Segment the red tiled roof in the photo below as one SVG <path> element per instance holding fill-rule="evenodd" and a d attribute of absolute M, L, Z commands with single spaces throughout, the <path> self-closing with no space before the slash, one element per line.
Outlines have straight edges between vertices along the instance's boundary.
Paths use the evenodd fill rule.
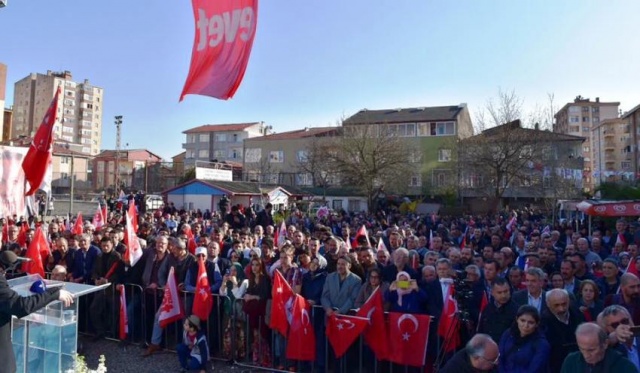
<path fill-rule="evenodd" d="M 311 137 L 328 134 L 339 131 L 341 127 L 314 127 L 280 133 L 272 134 L 265 136 L 255 137 L 246 139 L 245 141 L 266 140 L 288 140 L 304 138 Z"/>
<path fill-rule="evenodd" d="M 249 123 L 225 124 L 218 124 L 214 125 L 210 124 L 208 125 L 204 125 L 183 131 L 184 134 L 195 133 L 221 132 L 228 131 L 240 131 L 252 126 L 259 124 L 259 122 L 253 122 Z"/>
<path fill-rule="evenodd" d="M 57 144 L 53 144 L 53 149 L 52 147 L 53 155 L 71 155 L 77 157 L 83 157 L 90 158 L 91 156 L 92 155 L 71 150 L 63 146 Z"/>

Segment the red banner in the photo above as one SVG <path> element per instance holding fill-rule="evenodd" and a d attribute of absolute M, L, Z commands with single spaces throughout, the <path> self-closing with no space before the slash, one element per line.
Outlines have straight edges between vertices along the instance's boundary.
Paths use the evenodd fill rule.
<path fill-rule="evenodd" d="M 190 68 L 181 96 L 180 101 L 188 94 L 198 94 L 226 100 L 233 97 L 243 78 L 248 63 L 257 26 L 258 0 L 218 0 L 214 1 L 198 0 L 192 0 L 196 28 Z"/>
<path fill-rule="evenodd" d="M 640 201 L 612 201 L 608 202 L 590 201 L 583 201 L 576 206 L 578 210 L 592 216 L 613 217 L 636 216 L 640 216 Z"/>

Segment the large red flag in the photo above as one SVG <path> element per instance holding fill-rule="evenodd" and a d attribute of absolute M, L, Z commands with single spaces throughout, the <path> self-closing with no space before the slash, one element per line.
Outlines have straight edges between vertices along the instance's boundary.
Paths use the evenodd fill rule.
<path fill-rule="evenodd" d="M 452 284 L 449 287 L 448 293 L 444 301 L 443 309 L 438 326 L 438 335 L 443 338 L 443 347 L 445 352 L 451 352 L 456 350 L 461 344 L 460 337 L 460 322 L 457 313 L 458 310 L 457 303 L 454 298 L 454 288 Z"/>
<path fill-rule="evenodd" d="M 45 276 L 44 271 L 44 267 L 42 259 L 42 252 L 50 252 L 49 247 L 46 239 L 41 229 L 42 228 L 37 228 L 33 238 L 27 250 L 25 257 L 31 260 L 22 264 L 22 270 L 29 274 L 39 274 L 43 279 Z"/>
<path fill-rule="evenodd" d="M 316 357 L 316 353 L 315 332 L 310 317 L 310 305 L 301 295 L 295 295 L 293 303 L 292 319 L 291 326 L 288 338 L 286 352 L 286 359 L 305 361 L 315 361 Z"/>
<path fill-rule="evenodd" d="M 127 336 L 128 332 L 128 323 L 127 310 L 126 312 L 127 306 L 124 285 L 118 285 L 118 289 L 120 294 L 120 304 L 119 311 L 120 315 L 119 320 L 119 337 L 121 340 L 125 340 Z"/>
<path fill-rule="evenodd" d="M 56 115 L 58 108 L 58 98 L 61 91 L 60 85 L 57 90 L 44 118 L 39 127 L 33 139 L 29 149 L 22 163 L 22 167 L 24 171 L 26 180 L 29 184 L 29 190 L 24 194 L 27 196 L 33 195 L 38 189 L 41 186 L 52 158 L 53 131 L 56 119 Z"/>
<path fill-rule="evenodd" d="M 141 246 L 137 236 L 134 232 L 135 231 L 132 227 L 132 220 L 129 216 L 128 211 L 125 218 L 126 222 L 126 226 L 124 238 L 126 249 L 123 260 L 129 262 L 132 267 L 139 261 L 143 254 Z"/>
<path fill-rule="evenodd" d="M 195 237 L 193 233 L 193 232 L 189 226 L 188 225 L 186 229 L 184 229 L 184 233 L 186 234 L 188 242 L 187 243 L 187 247 L 189 252 L 193 255 L 195 255 L 195 251 L 197 247 L 197 245 L 195 241 Z"/>
<path fill-rule="evenodd" d="M 196 28 L 190 68 L 181 96 L 180 101 L 188 94 L 198 94 L 226 100 L 233 97 L 243 78 L 250 55 L 257 25 L 258 5 L 258 0 L 219 0 L 215 1 L 197 0 L 192 0 Z"/>
<path fill-rule="evenodd" d="M 387 326 L 384 317 L 383 300 L 380 288 L 379 286 L 357 312 L 357 316 L 369 319 L 369 326 L 364 333 L 364 339 L 376 356 L 377 360 L 383 360 L 387 358 L 389 349 L 387 335 Z"/>
<path fill-rule="evenodd" d="M 81 212 L 78 212 L 77 218 L 71 231 L 74 235 L 79 235 L 83 234 L 84 230 L 84 228 L 83 223 L 84 225 L 83 217 Z"/>
<path fill-rule="evenodd" d="M 637 276 L 638 277 L 640 277 L 639 273 L 635 264 L 636 260 L 636 258 L 631 258 L 626 269 L 625 273 L 631 273 Z"/>
<path fill-rule="evenodd" d="M 270 327 L 278 331 L 283 336 L 287 336 L 287 331 L 289 327 L 289 324 L 287 316 L 287 309 L 291 303 L 294 294 L 290 286 L 279 271 L 277 269 L 274 274 L 272 289 L 271 318 Z"/>
<path fill-rule="evenodd" d="M 421 367 L 425 366 L 425 361 L 431 316 L 427 315 L 411 314 L 391 312 L 389 315 L 389 324 L 390 332 L 389 337 L 391 344 L 391 350 L 389 360 L 398 364 Z"/>
<path fill-rule="evenodd" d="M 167 282 L 165 287 L 163 300 L 160 306 L 160 311 L 158 317 L 159 327 L 164 328 L 174 322 L 180 320 L 185 316 L 180 301 L 174 273 L 174 267 L 172 266 L 168 275 Z"/>
<path fill-rule="evenodd" d="M 368 325 L 368 319 L 359 317 L 334 314 L 329 317 L 326 328 L 326 335 L 334 351 L 336 358 L 340 358 L 356 340 Z"/>
<path fill-rule="evenodd" d="M 198 258 L 198 265 L 199 267 L 193 306 L 193 313 L 201 319 L 199 320 L 206 321 L 208 319 L 213 307 L 213 299 L 205 265 L 205 258 Z"/>

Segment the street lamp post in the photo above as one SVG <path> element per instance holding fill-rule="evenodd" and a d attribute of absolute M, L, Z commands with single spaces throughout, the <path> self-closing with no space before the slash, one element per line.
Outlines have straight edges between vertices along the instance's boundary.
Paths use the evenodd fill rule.
<path fill-rule="evenodd" d="M 120 116 L 115 116 L 115 123 L 117 132 L 116 135 L 116 149 L 115 172 L 115 192 L 117 193 L 120 186 L 120 172 L 119 167 L 120 151 L 121 137 L 120 139 L 121 128 L 123 116 L 119 115 Z"/>

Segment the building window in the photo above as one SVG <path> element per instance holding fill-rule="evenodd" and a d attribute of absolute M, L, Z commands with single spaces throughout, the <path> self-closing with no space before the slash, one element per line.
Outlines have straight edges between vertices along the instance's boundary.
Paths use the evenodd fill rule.
<path fill-rule="evenodd" d="M 60 159 L 60 163 L 63 164 L 69 164 L 71 159 L 71 157 L 63 156 Z"/>
<path fill-rule="evenodd" d="M 362 211 L 361 205 L 361 201 L 359 200 L 348 200 L 348 207 L 349 211 L 358 212 Z"/>
<path fill-rule="evenodd" d="M 102 161 L 98 161 L 97 164 L 97 172 L 102 173 L 104 172 L 105 167 L 105 163 Z"/>
<path fill-rule="evenodd" d="M 226 151 L 224 150 L 218 150 L 214 151 L 214 158 L 218 159 L 218 160 L 227 158 L 226 157 Z"/>
<path fill-rule="evenodd" d="M 590 130 L 591 129 L 587 126 L 583 126 L 582 129 L 584 132 L 589 132 Z"/>
<path fill-rule="evenodd" d="M 438 152 L 438 161 L 441 162 L 449 162 L 451 159 L 451 149 L 439 149 Z"/>
<path fill-rule="evenodd" d="M 343 205 L 342 200 L 333 200 L 332 203 L 332 209 L 336 211 L 338 211 L 343 209 Z"/>
<path fill-rule="evenodd" d="M 570 106 L 569 109 L 569 113 L 579 113 L 581 112 L 581 108 L 578 106 Z"/>
<path fill-rule="evenodd" d="M 233 134 L 233 142 L 239 142 L 239 138 L 238 134 Z"/>
<path fill-rule="evenodd" d="M 232 159 L 240 159 L 242 156 L 242 150 L 240 149 L 231 149 L 229 152 L 229 158 Z"/>
<path fill-rule="evenodd" d="M 447 180 L 446 174 L 444 173 L 437 173 L 436 176 L 436 180 L 435 180 L 437 188 L 438 187 L 442 187 L 446 186 Z"/>
<path fill-rule="evenodd" d="M 195 143 L 195 138 L 196 138 L 195 136 L 197 135 L 193 134 L 187 134 L 187 143 L 192 144 L 190 143 Z"/>
<path fill-rule="evenodd" d="M 226 142 L 227 140 L 227 135 L 225 134 L 215 134 L 215 141 L 218 142 Z"/>
<path fill-rule="evenodd" d="M 580 121 L 580 117 L 578 116 L 572 116 L 569 118 L 569 122 L 572 123 L 579 123 Z"/>
<path fill-rule="evenodd" d="M 298 150 L 296 154 L 297 161 L 300 162 L 307 162 L 308 160 L 308 151 L 306 150 Z"/>
<path fill-rule="evenodd" d="M 590 122 L 589 117 L 582 117 L 582 122 Z"/>
<path fill-rule="evenodd" d="M 208 143 L 209 141 L 209 134 L 199 134 L 198 139 L 200 143 Z"/>
<path fill-rule="evenodd" d="M 191 159 L 195 158 L 195 151 L 190 149 L 186 150 L 185 158 L 187 159 Z"/>
<path fill-rule="evenodd" d="M 208 159 L 209 157 L 209 150 L 207 149 L 200 149 L 198 152 L 198 158 L 203 159 Z"/>
<path fill-rule="evenodd" d="M 580 132 L 580 127 L 578 126 L 569 126 L 569 132 Z"/>
<path fill-rule="evenodd" d="M 621 161 L 621 168 L 625 170 L 627 170 L 631 168 L 631 162 L 627 161 L 623 161 L 622 163 Z"/>
<path fill-rule="evenodd" d="M 245 162 L 250 163 L 255 163 L 259 162 L 262 157 L 261 150 L 261 148 L 247 148 L 245 151 Z"/>
<path fill-rule="evenodd" d="M 583 149 L 583 153 L 588 153 L 590 150 L 589 146 L 584 146 Z"/>
<path fill-rule="evenodd" d="M 300 173 L 296 174 L 296 185 L 301 186 L 308 186 L 312 185 L 312 177 L 310 173 Z"/>
<path fill-rule="evenodd" d="M 269 156 L 269 162 L 272 163 L 283 163 L 284 159 L 283 155 L 283 151 L 270 151 Z"/>
<path fill-rule="evenodd" d="M 409 182 L 409 186 L 412 187 L 418 187 L 422 186 L 422 178 L 420 174 L 415 174 L 417 175 L 412 175 Z"/>

